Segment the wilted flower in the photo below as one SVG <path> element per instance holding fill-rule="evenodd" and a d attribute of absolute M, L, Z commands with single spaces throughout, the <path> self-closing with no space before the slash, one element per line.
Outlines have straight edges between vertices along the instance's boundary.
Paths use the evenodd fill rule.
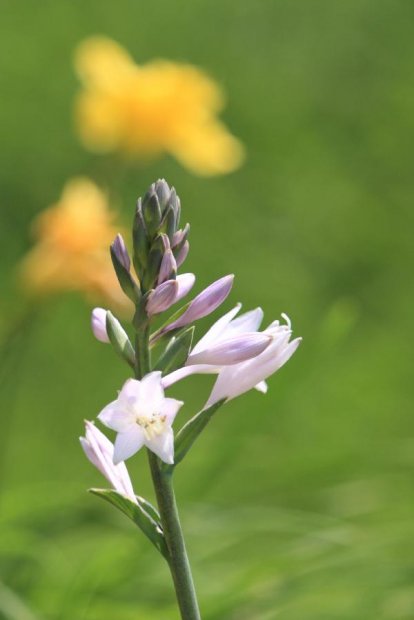
<path fill-rule="evenodd" d="M 148 374 L 141 380 L 128 379 L 120 391 L 117 399 L 105 407 L 98 416 L 101 422 L 118 433 L 115 442 L 114 463 L 118 463 L 130 457 L 145 445 L 165 462 L 172 465 L 174 456 L 174 447 L 173 432 L 171 426 L 182 402 L 171 398 L 165 398 L 161 380 L 161 372 L 154 371 Z"/>
<path fill-rule="evenodd" d="M 86 456 L 111 484 L 114 490 L 124 495 L 134 502 L 137 503 L 130 478 L 125 464 L 122 461 L 115 465 L 113 461 L 114 450 L 114 446 L 100 430 L 91 422 L 85 420 L 85 437 L 80 437 L 80 442 Z"/>
<path fill-rule="evenodd" d="M 202 71 L 195 66 L 163 60 L 155 60 L 143 65 L 137 65 L 125 49 L 112 40 L 102 37 L 94 37 L 83 42 L 77 49 L 75 60 L 76 68 L 84 87 L 78 98 L 76 109 L 76 119 L 80 135 L 87 148 L 99 152 L 116 151 L 145 158 L 157 157 L 165 153 L 171 154 L 190 170 L 201 175 L 211 175 L 227 173 L 237 168 L 243 160 L 243 146 L 216 117 L 224 105 L 224 98 L 218 85 Z"/>
<path fill-rule="evenodd" d="M 89 298 L 103 300 L 122 309 L 127 307 L 128 302 L 123 295 L 113 271 L 108 252 L 108 248 L 116 232 L 114 224 L 114 213 L 110 211 L 106 196 L 93 182 L 86 178 L 75 178 L 67 183 L 58 202 L 38 215 L 34 222 L 34 232 L 37 242 L 24 258 L 21 265 L 21 275 L 24 286 L 29 291 L 36 294 L 43 294 L 67 290 L 78 290 L 84 292 Z"/>

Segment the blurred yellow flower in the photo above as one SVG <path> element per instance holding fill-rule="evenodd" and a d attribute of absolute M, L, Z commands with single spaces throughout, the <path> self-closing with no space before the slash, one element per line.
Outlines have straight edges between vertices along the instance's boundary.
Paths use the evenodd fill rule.
<path fill-rule="evenodd" d="M 244 155 L 243 146 L 215 116 L 224 106 L 223 94 L 217 84 L 198 68 L 165 60 L 155 60 L 144 65 L 138 66 L 122 47 L 110 39 L 97 37 L 88 39 L 78 47 L 75 57 L 76 68 L 84 87 L 78 98 L 76 109 L 76 119 L 80 135 L 86 147 L 97 152 L 121 151 L 125 154 L 152 158 L 168 152 L 194 173 L 205 175 L 228 173 L 241 165 Z"/>
<path fill-rule="evenodd" d="M 119 230 L 113 225 L 114 213 L 109 210 L 106 195 L 91 181 L 86 178 L 75 178 L 65 185 L 59 202 L 41 213 L 35 220 L 33 228 L 37 243 L 24 258 L 20 266 L 23 285 L 29 293 L 42 294 L 67 290 L 77 290 L 82 292 L 93 301 L 101 300 L 120 309 L 128 307 L 130 303 L 121 291 L 111 263 L 109 246 Z"/>

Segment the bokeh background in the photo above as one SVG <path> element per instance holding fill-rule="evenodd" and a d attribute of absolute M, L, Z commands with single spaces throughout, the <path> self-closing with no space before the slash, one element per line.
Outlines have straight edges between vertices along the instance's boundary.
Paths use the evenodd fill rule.
<path fill-rule="evenodd" d="M 16 283 L 16 266 L 30 246 L 30 220 L 57 199 L 67 178 L 83 173 L 103 183 L 111 165 L 83 149 L 73 130 L 73 100 L 78 87 L 71 56 L 78 42 L 92 34 L 105 34 L 125 46 L 139 63 L 158 57 L 194 63 L 205 69 L 223 86 L 229 98 L 223 119 L 247 147 L 246 165 L 230 175 L 207 179 L 195 176 L 167 157 L 144 166 L 129 166 L 118 186 L 122 220 L 129 223 L 136 199 L 156 177 L 164 177 L 177 187 L 192 231 L 187 267 L 198 275 L 198 290 L 224 273 L 236 272 L 236 283 L 226 309 L 241 299 L 246 309 L 261 304 L 268 321 L 287 311 L 304 343 L 286 367 L 271 379 L 268 396 L 252 392 L 228 404 L 213 421 L 176 475 L 176 488 L 205 620 L 407 620 L 414 617 L 414 531 L 413 506 L 414 426 L 411 407 L 413 272 L 414 4 L 406 0 L 294 0 L 100 1 L 0 1 L 0 86 L 1 304 L 0 323 L 2 338 L 0 457 L 0 619 L 5 620 L 175 620 L 177 614 L 167 569 L 147 541 L 119 513 L 86 492 L 87 487 L 106 484 L 85 459 L 77 443 L 84 417 L 91 418 L 112 398 L 127 374 L 110 350 L 94 340 L 89 330 L 89 305 L 79 294 L 61 295 L 48 301 L 9 336 L 25 304 Z M 203 403 L 212 379 L 201 377 L 182 384 L 174 391 L 186 400 L 183 419 Z M 144 454 L 129 462 L 137 493 L 153 498 Z"/>

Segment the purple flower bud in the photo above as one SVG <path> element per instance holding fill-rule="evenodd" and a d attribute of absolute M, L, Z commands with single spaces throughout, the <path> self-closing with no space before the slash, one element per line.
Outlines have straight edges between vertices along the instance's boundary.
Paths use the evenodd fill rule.
<path fill-rule="evenodd" d="M 107 333 L 106 326 L 106 316 L 107 312 L 105 309 L 97 307 L 92 311 L 91 318 L 91 327 L 94 335 L 96 339 L 104 343 L 109 343 L 110 341 Z"/>
<path fill-rule="evenodd" d="M 131 264 L 130 259 L 125 243 L 121 234 L 117 234 L 112 246 L 113 251 L 120 264 L 128 271 L 130 271 L 130 266 Z"/>
<path fill-rule="evenodd" d="M 164 253 L 161 263 L 158 279 L 158 284 L 161 284 L 167 280 L 171 279 L 173 275 L 175 276 L 177 269 L 177 264 L 171 249 L 167 249 Z"/>
<path fill-rule="evenodd" d="M 211 313 L 226 299 L 233 285 L 234 275 L 230 274 L 221 278 L 213 283 L 198 295 L 190 304 L 186 311 L 175 321 L 164 328 L 164 332 L 182 327 Z"/>
<path fill-rule="evenodd" d="M 193 286 L 195 282 L 195 275 L 191 273 L 184 273 L 186 274 L 181 274 L 177 276 L 176 281 L 178 285 L 178 292 L 176 297 L 175 302 L 177 302 L 187 295 Z"/>
<path fill-rule="evenodd" d="M 149 317 L 165 311 L 175 302 L 179 288 L 179 286 L 176 280 L 167 280 L 167 281 L 159 285 L 149 295 L 146 305 L 146 311 Z"/>
<path fill-rule="evenodd" d="M 176 259 L 177 268 L 178 268 L 182 265 L 186 258 L 188 254 L 189 250 L 189 242 L 187 241 L 186 240 L 182 247 L 177 256 Z"/>

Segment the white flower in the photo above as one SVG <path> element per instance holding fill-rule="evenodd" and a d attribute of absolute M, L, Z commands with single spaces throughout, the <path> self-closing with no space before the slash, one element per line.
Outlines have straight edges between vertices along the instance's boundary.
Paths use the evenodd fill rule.
<path fill-rule="evenodd" d="M 278 370 L 290 357 L 299 345 L 301 337 L 289 342 L 292 332 L 290 322 L 286 315 L 282 315 L 287 322 L 286 326 L 275 321 L 266 329 L 262 332 L 256 331 L 260 325 L 264 314 L 261 308 L 257 308 L 234 319 L 241 306 L 239 304 L 216 322 L 192 350 L 185 367 L 177 370 L 164 377 L 162 383 L 165 388 L 190 375 L 198 373 L 210 373 L 219 374 L 206 406 L 210 406 L 223 398 L 229 400 L 253 388 L 263 392 L 267 392 L 267 385 L 265 379 Z M 255 354 L 254 349 L 260 342 L 255 342 L 253 347 L 243 340 L 246 336 L 250 338 L 253 334 L 269 339 L 269 343 Z M 237 354 L 251 352 L 243 359 L 234 361 L 228 351 L 228 342 L 233 346 L 235 342 L 239 343 Z M 211 363 L 216 355 L 217 360 L 216 364 Z M 222 359 L 220 364 L 220 355 Z"/>
<path fill-rule="evenodd" d="M 133 502 L 137 503 L 130 478 L 125 464 L 122 461 L 115 465 L 113 461 L 114 450 L 114 446 L 104 434 L 91 422 L 85 420 L 85 437 L 80 437 L 80 442 L 85 454 L 90 461 L 103 475 L 110 483 L 113 489 L 129 498 Z"/>
<path fill-rule="evenodd" d="M 174 440 L 171 426 L 178 411 L 183 403 L 171 398 L 165 398 L 164 391 L 161 381 L 161 372 L 156 371 L 148 374 L 141 381 L 132 379 L 127 380 L 120 392 L 117 399 L 105 407 L 98 416 L 101 422 L 118 433 L 115 442 L 115 447 L 113 460 L 115 464 L 127 459 L 145 445 L 165 462 L 169 464 L 173 464 L 174 448 Z"/>
<path fill-rule="evenodd" d="M 289 360 L 301 342 L 301 338 L 290 341 L 292 332 L 289 319 L 285 316 L 288 325 L 281 325 L 278 321 L 274 321 L 264 332 L 272 337 L 272 343 L 259 355 L 246 361 L 230 366 L 226 366 L 221 369 L 206 406 L 206 408 L 224 398 L 230 400 L 248 391 L 254 387 L 263 392 L 267 392 L 267 386 L 265 379 L 273 374 Z"/>

